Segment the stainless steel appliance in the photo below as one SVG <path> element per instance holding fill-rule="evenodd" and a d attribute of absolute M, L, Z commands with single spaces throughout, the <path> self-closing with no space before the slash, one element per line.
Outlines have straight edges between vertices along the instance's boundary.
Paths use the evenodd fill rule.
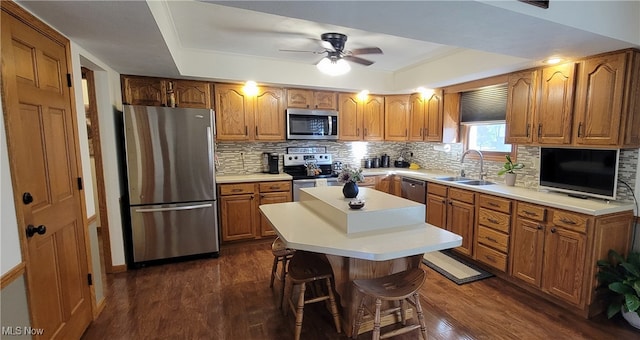
<path fill-rule="evenodd" d="M 213 110 L 177 108 L 134 106 L 124 105 L 124 119 L 130 217 L 130 249 L 134 266 L 146 261 L 209 253 L 216 255 L 219 251 L 214 165 L 213 122 Z"/>
<path fill-rule="evenodd" d="M 417 180 L 409 178 L 403 177 L 401 183 L 401 197 L 420 203 L 425 204 L 426 202 L 426 182 L 422 180 Z"/>
<path fill-rule="evenodd" d="M 293 201 L 299 201 L 299 188 L 315 187 L 317 183 L 317 179 L 326 179 L 327 186 L 340 185 L 337 181 L 337 173 L 333 168 L 332 155 L 326 153 L 326 149 L 322 147 L 311 147 L 303 148 L 292 147 L 287 149 L 287 154 L 284 155 L 284 172 L 293 177 Z M 307 171 L 309 163 L 321 170 L 319 174 L 311 176 Z"/>
<path fill-rule="evenodd" d="M 286 123 L 287 139 L 302 139 L 325 140 L 338 140 L 338 112 L 333 110 L 296 109 L 286 109 Z"/>
<path fill-rule="evenodd" d="M 271 153 L 267 152 L 263 152 L 262 155 L 262 172 L 265 173 L 269 173 L 270 169 L 269 165 Z"/>

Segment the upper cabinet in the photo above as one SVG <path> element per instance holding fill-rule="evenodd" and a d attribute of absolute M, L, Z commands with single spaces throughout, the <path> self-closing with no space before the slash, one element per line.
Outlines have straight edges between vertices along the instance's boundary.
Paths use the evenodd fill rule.
<path fill-rule="evenodd" d="M 385 96 L 385 140 L 390 141 L 407 141 L 408 139 L 409 124 L 410 118 L 410 95 L 393 95 L 391 96 Z"/>
<path fill-rule="evenodd" d="M 627 51 L 621 53 L 609 54 L 586 59 L 580 62 L 579 68 L 574 119 L 574 126 L 575 144 L 582 145 L 627 146 L 636 146 L 640 144 L 640 110 L 638 101 L 640 101 L 638 64 L 639 52 Z"/>
<path fill-rule="evenodd" d="M 301 108 L 318 109 L 337 110 L 337 95 L 335 92 L 321 91 L 317 91 L 302 89 L 287 89 L 287 108 Z"/>
<path fill-rule="evenodd" d="M 339 108 L 339 119 L 340 123 L 339 134 L 339 139 L 345 141 L 379 141 L 384 139 L 384 97 L 380 96 L 370 95 L 364 100 L 359 99 L 356 94 L 340 93 L 338 98 Z"/>
<path fill-rule="evenodd" d="M 575 63 L 568 63 L 564 64 L 541 69 L 540 86 L 540 90 L 537 104 L 535 118 L 536 136 L 538 144 L 569 144 L 571 141 L 571 127 L 573 108 L 574 81 L 575 69 Z"/>
<path fill-rule="evenodd" d="M 443 90 L 437 90 L 427 98 L 423 98 L 422 94 L 412 94 L 410 97 L 410 108 L 409 131 L 408 141 L 431 141 L 438 142 L 442 141 L 443 125 L 443 111 L 444 107 L 443 94 Z"/>
<path fill-rule="evenodd" d="M 627 50 L 590 57 L 579 62 L 514 73 L 509 76 L 509 91 L 507 107 L 507 131 L 506 142 L 524 144 L 623 147 L 640 147 L 640 53 L 636 50 Z"/>
<path fill-rule="evenodd" d="M 216 134 L 216 139 L 220 141 L 244 141 L 259 140 L 280 141 L 285 139 L 283 92 L 282 88 L 260 87 L 257 96 L 248 96 L 243 91 L 243 85 L 225 84 L 216 84 L 214 90 L 215 96 Z"/>
<path fill-rule="evenodd" d="M 506 123 L 506 135 L 505 142 L 513 144 L 524 144 L 533 142 L 533 128 L 534 112 L 537 90 L 537 71 L 525 71 L 512 74 L 509 77 L 507 102 Z"/>
<path fill-rule="evenodd" d="M 122 75 L 121 80 L 122 84 L 123 104 L 150 106 L 171 106 L 173 100 L 176 107 L 195 108 L 212 108 L 211 97 L 211 85 L 209 82 L 199 81 L 181 80 Z M 173 91 L 173 98 L 171 94 Z"/>
<path fill-rule="evenodd" d="M 207 82 L 183 80 L 168 81 L 174 86 L 172 86 L 175 92 L 175 101 L 177 107 L 190 108 L 212 108 L 211 99 L 211 84 Z"/>
<path fill-rule="evenodd" d="M 149 106 L 167 106 L 167 92 L 165 82 L 163 79 L 159 78 L 146 77 L 128 76 L 122 75 L 121 78 L 123 97 L 123 104 Z"/>

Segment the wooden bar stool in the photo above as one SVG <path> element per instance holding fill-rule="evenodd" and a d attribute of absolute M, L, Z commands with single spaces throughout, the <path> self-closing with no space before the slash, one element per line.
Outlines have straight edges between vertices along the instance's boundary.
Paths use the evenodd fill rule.
<path fill-rule="evenodd" d="M 363 295 L 359 305 L 358 312 L 352 334 L 352 338 L 356 340 L 364 314 L 365 307 L 369 314 L 374 316 L 374 325 L 372 339 L 377 340 L 399 335 L 420 328 L 423 339 L 427 340 L 427 331 L 424 316 L 421 308 L 420 301 L 419 290 L 424 282 L 426 275 L 422 269 L 418 268 L 411 269 L 379 278 L 353 280 L 355 286 Z M 380 335 L 380 322 L 382 316 L 397 312 L 400 311 L 401 319 L 403 327 Z M 418 317 L 419 325 L 406 325 L 406 301 L 415 307 Z M 400 301 L 400 307 L 394 307 L 381 311 L 381 305 L 383 300 L 388 301 Z M 366 305 L 366 300 L 370 297 L 375 299 L 375 310 L 373 313 Z"/>
<path fill-rule="evenodd" d="M 287 267 L 288 263 L 293 256 L 296 250 L 292 249 L 286 248 L 285 244 L 278 236 L 273 242 L 271 248 L 274 259 L 272 268 L 270 284 L 270 288 L 272 288 L 276 277 L 280 280 L 282 285 L 281 290 L 279 308 L 282 306 L 284 297 L 285 284 L 287 273 Z M 281 269 L 281 273 L 278 275 L 278 263 L 282 263 Z"/>
<path fill-rule="evenodd" d="M 299 340 L 302 328 L 304 305 L 328 300 L 331 311 L 338 334 L 341 332 L 341 327 L 339 315 L 331 282 L 333 275 L 332 269 L 329 263 L 319 254 L 303 251 L 297 251 L 289 263 L 289 269 L 288 274 L 291 285 L 291 296 L 288 300 L 289 307 L 295 314 L 296 318 L 295 339 Z M 322 281 L 326 284 L 326 295 L 322 295 L 322 289 L 314 290 L 317 292 L 316 296 L 307 300 L 305 298 L 305 293 L 307 289 L 307 284 L 311 284 Z M 296 286 L 300 288 L 296 303 L 293 302 L 294 294 Z M 288 310 L 284 307 L 285 316 Z"/>

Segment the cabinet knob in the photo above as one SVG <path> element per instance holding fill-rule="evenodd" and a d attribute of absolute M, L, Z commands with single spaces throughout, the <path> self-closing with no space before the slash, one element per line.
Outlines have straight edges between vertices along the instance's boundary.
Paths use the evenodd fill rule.
<path fill-rule="evenodd" d="M 551 233 L 554 233 L 558 230 L 554 227 L 552 228 L 551 229 Z"/>
<path fill-rule="evenodd" d="M 542 230 L 543 228 L 543 226 L 539 224 L 538 223 L 537 228 L 538 230 Z"/>

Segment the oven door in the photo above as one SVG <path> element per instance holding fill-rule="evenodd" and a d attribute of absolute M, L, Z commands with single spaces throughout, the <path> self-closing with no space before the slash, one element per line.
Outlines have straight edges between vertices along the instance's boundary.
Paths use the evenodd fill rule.
<path fill-rule="evenodd" d="M 338 137 L 338 117 L 336 111 L 315 110 L 301 109 L 287 109 L 287 139 L 304 139 L 327 140 L 336 140 Z"/>

